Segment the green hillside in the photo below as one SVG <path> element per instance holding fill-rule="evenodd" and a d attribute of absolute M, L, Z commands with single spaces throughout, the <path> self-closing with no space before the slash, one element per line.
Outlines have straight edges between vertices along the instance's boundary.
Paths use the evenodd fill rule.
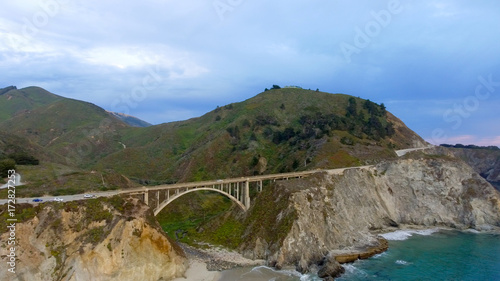
<path fill-rule="evenodd" d="M 132 185 L 127 179 L 111 171 L 97 171 L 93 172 L 88 169 L 97 159 L 123 148 L 119 141 L 119 135 L 118 131 L 128 127 L 125 123 L 109 114 L 101 108 L 90 103 L 66 98 L 58 96 L 38 87 L 31 87 L 20 89 L 13 87 L 8 87 L 0 90 L 0 161 L 16 161 L 16 170 L 22 174 L 22 181 L 28 184 L 18 188 L 19 196 L 49 194 L 82 193 L 88 190 L 100 190 L 112 188 L 124 188 Z M 6 197 L 6 193 L 2 191 L 0 196 Z M 27 164 L 38 163 L 39 165 L 27 166 Z"/>
<path fill-rule="evenodd" d="M 0 89 L 0 122 L 4 121 L 18 115 L 42 106 L 44 106 L 63 99 L 63 97 L 55 95 L 39 87 L 29 87 L 21 89 L 17 89 L 16 87 L 9 87 L 4 89 Z"/>
<path fill-rule="evenodd" d="M 0 159 L 4 159 L 14 154 L 21 154 L 30 155 L 38 159 L 48 160 L 51 157 L 40 146 L 35 144 L 24 138 L 15 135 L 0 131 Z"/>
<path fill-rule="evenodd" d="M 116 139 L 119 130 L 128 127 L 125 123 L 111 115 L 101 108 L 90 103 L 61 97 L 50 93 L 40 88 L 30 87 L 19 90 L 11 90 L 0 96 L 0 108 L 7 109 L 8 116 L 0 124 L 0 130 L 26 139 L 44 148 L 45 152 L 53 154 L 53 161 L 59 162 L 62 158 L 65 164 L 85 167 L 98 158 L 115 151 L 122 147 Z"/>
<path fill-rule="evenodd" d="M 399 120 L 386 111 L 384 107 L 369 101 L 341 94 L 333 94 L 293 88 L 269 90 L 245 101 L 220 107 L 198 118 L 144 128 L 133 128 L 122 131 L 121 141 L 127 147 L 102 159 L 96 166 L 101 169 L 111 169 L 150 184 L 165 182 L 189 181 L 322 168 L 329 168 L 359 165 L 394 157 L 394 149 L 410 147 L 416 142 L 425 143 L 420 137 L 410 130 Z"/>

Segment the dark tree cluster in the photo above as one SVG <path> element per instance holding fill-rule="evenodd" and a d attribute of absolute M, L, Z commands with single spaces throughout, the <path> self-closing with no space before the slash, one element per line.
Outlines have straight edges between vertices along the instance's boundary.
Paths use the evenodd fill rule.
<path fill-rule="evenodd" d="M 263 114 L 257 116 L 251 121 L 244 119 L 240 126 L 231 126 L 226 129 L 231 138 L 231 143 L 236 150 L 245 150 L 248 146 L 250 142 L 258 140 L 256 133 L 261 131 L 261 136 L 277 145 L 287 143 L 292 146 L 300 143 L 302 148 L 313 139 L 320 139 L 326 136 L 332 136 L 334 130 L 350 132 L 351 136 L 341 138 L 341 143 L 348 145 L 355 145 L 355 138 L 366 138 L 376 140 L 382 139 L 395 133 L 392 123 L 388 122 L 385 117 L 386 114 L 385 107 L 369 101 L 364 101 L 362 105 L 358 105 L 359 99 L 350 98 L 347 106 L 345 115 L 331 114 L 322 114 L 318 108 L 315 112 L 300 116 L 298 122 L 300 126 L 296 125 L 290 125 L 286 127 L 280 128 L 280 124 L 276 117 L 271 115 Z M 282 103 L 279 108 L 284 111 L 287 107 Z"/>
<path fill-rule="evenodd" d="M 351 124 L 355 125 L 349 128 L 349 132 L 355 136 L 360 137 L 360 133 L 364 133 L 370 138 L 377 140 L 388 136 L 392 136 L 395 132 L 394 128 L 392 123 L 388 122 L 385 126 L 381 120 L 384 120 L 387 112 L 384 104 L 379 105 L 367 99 L 363 104 L 363 110 L 358 111 L 355 97 L 354 99 L 352 96 L 349 100 L 346 115 L 346 117 L 352 120 Z M 365 113 L 366 112 L 368 113 L 368 118 Z"/>
<path fill-rule="evenodd" d="M 365 136 L 371 139 L 377 140 L 393 135 L 395 131 L 392 123 L 385 121 L 385 107 L 376 104 L 372 102 L 365 102 L 363 109 L 358 111 L 355 98 L 351 98 L 347 108 L 347 112 L 345 116 L 341 116 L 333 114 L 323 114 L 319 112 L 308 115 L 304 115 L 299 118 L 300 129 L 295 130 L 290 126 L 281 131 L 266 132 L 267 136 L 272 135 L 272 139 L 274 143 L 279 144 L 285 142 L 295 143 L 298 141 L 314 138 L 321 138 L 325 135 L 331 135 L 333 130 L 347 131 L 355 137 L 362 138 Z M 351 145 L 355 142 L 350 138 L 345 138 L 342 143 Z"/>
<path fill-rule="evenodd" d="M 274 131 L 273 134 L 273 139 L 272 139 L 275 144 L 279 144 L 283 142 L 286 142 L 295 137 L 297 134 L 293 128 L 289 127 L 287 127 L 283 132 L 279 131 Z"/>
<path fill-rule="evenodd" d="M 8 171 L 8 170 L 12 170 L 16 168 L 16 165 L 39 165 L 39 160 L 32 156 L 24 152 L 14 152 L 7 155 L 3 154 L 0 154 L 0 177 L 7 177 Z"/>
<path fill-rule="evenodd" d="M 236 127 L 228 127 L 226 130 L 232 138 L 239 139 L 240 139 L 240 131 L 238 126 L 234 126 Z"/>
<path fill-rule="evenodd" d="M 11 154 L 7 157 L 14 160 L 16 164 L 21 165 L 39 165 L 39 160 L 32 156 L 22 152 L 19 152 Z"/>
<path fill-rule="evenodd" d="M 453 145 L 449 144 L 441 144 L 440 146 L 446 147 L 457 148 L 477 149 L 495 150 L 500 150 L 500 148 L 497 146 L 485 146 L 469 145 L 457 144 Z"/>
<path fill-rule="evenodd" d="M 282 88 L 278 85 L 273 85 L 271 89 L 265 88 L 264 92 L 265 91 L 267 91 L 276 89 L 280 89 Z"/>
<path fill-rule="evenodd" d="M 367 100 L 366 100 L 363 106 L 364 110 L 365 108 L 371 116 L 376 116 L 381 117 L 385 116 L 386 112 L 386 109 L 384 104 L 379 105 L 373 102 L 372 103 L 369 99 Z"/>
<path fill-rule="evenodd" d="M 279 126 L 277 119 L 273 116 L 267 115 L 258 115 L 255 119 L 255 124 L 256 126 L 260 126 L 262 127 L 267 125 L 278 126 Z"/>
<path fill-rule="evenodd" d="M 7 177 L 8 175 L 8 171 L 10 170 L 14 170 L 15 168 L 15 161 L 12 159 L 4 159 L 0 160 L 0 177 L 3 178 Z"/>

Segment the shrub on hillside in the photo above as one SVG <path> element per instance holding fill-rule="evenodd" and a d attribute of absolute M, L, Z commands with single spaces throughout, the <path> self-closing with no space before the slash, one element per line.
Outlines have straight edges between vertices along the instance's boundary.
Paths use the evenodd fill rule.
<path fill-rule="evenodd" d="M 2 159 L 4 160 L 0 160 L 0 177 L 4 178 L 9 176 L 8 170 L 15 170 L 16 166 L 15 168 L 16 162 L 12 159 Z"/>
<path fill-rule="evenodd" d="M 18 152 L 16 153 L 10 154 L 9 157 L 10 158 L 14 160 L 16 164 L 21 165 L 39 165 L 39 160 L 32 156 L 22 152 Z"/>

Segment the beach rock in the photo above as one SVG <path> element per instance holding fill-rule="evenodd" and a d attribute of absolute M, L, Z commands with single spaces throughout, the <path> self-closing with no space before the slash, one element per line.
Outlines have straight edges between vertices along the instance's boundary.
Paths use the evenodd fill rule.
<path fill-rule="evenodd" d="M 336 261 L 334 257 L 330 256 L 327 256 L 323 266 L 319 269 L 318 274 L 319 278 L 324 278 L 324 280 L 333 280 L 333 279 L 338 277 L 345 272 L 345 268 L 341 266 L 339 262 Z"/>

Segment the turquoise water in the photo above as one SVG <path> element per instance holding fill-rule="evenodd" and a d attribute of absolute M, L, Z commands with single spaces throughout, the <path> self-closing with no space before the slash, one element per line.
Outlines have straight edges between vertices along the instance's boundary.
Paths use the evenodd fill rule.
<path fill-rule="evenodd" d="M 335 280 L 348 281 L 382 280 L 471 280 L 500 281 L 500 233 L 486 233 L 464 232 L 445 230 L 429 230 L 427 231 L 400 231 L 385 235 L 389 242 L 390 250 L 366 260 L 358 261 L 352 264 L 344 265 L 346 272 L 342 277 Z M 322 280 L 313 274 L 302 275 L 293 270 L 277 271 L 267 267 L 258 267 L 233 270 L 224 272 L 221 281 L 237 280 L 246 281 L 309 281 Z"/>
<path fill-rule="evenodd" d="M 346 266 L 347 273 L 337 280 L 471 280 L 500 280 L 500 234 L 495 234 L 448 231 L 441 230 L 429 236 L 415 234 L 405 240 L 389 241 L 390 249 L 386 252 L 368 260 L 355 262 L 351 265 Z"/>

